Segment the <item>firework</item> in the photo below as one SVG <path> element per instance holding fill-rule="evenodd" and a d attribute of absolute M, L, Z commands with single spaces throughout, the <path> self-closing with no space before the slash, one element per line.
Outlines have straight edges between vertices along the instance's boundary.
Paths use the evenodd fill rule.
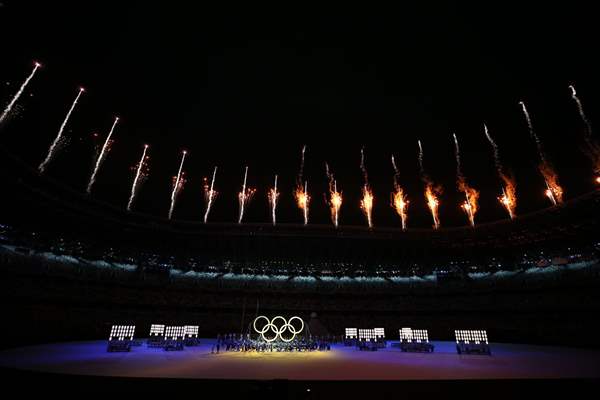
<path fill-rule="evenodd" d="M 296 188 L 294 194 L 298 208 L 302 211 L 304 220 L 304 225 L 308 225 L 309 215 L 309 207 L 311 198 L 307 190 L 308 182 L 306 181 L 303 182 L 303 172 L 304 168 L 305 158 L 306 145 L 302 147 L 301 158 L 301 162 L 299 172 L 297 177 Z"/>
<path fill-rule="evenodd" d="M 580 117 L 585 126 L 585 140 L 587 147 L 585 152 L 592 162 L 594 172 L 596 175 L 596 182 L 600 184 L 600 144 L 596 141 L 594 139 L 592 135 L 592 126 L 584 111 L 583 106 L 578 96 L 574 86 L 570 84 L 571 96 L 576 103 Z"/>
<path fill-rule="evenodd" d="M 113 124 L 108 134 L 97 158 L 94 168 L 86 189 L 87 193 L 90 194 L 93 186 L 95 182 L 97 174 L 100 168 L 104 162 L 106 158 L 112 147 L 113 142 L 112 135 L 116 125 L 119 121 L 119 117 L 115 117 Z"/>
<path fill-rule="evenodd" d="M 276 226 L 276 209 L 278 201 L 278 198 L 280 194 L 278 191 L 277 187 L 278 181 L 278 177 L 279 176 L 275 175 L 274 182 L 274 186 L 268 192 L 268 199 L 270 207 L 272 220 L 272 224 Z"/>
<path fill-rule="evenodd" d="M 470 223 L 473 228 L 475 225 L 475 216 L 478 210 L 478 204 L 479 192 L 468 185 L 462 171 L 459 145 L 458 140 L 454 133 L 453 137 L 455 145 L 455 155 L 457 167 L 457 182 L 458 190 L 462 192 L 465 196 L 465 202 L 460 206 L 467 215 Z"/>
<path fill-rule="evenodd" d="M 361 158 L 360 167 L 363 174 L 363 180 L 364 182 L 362 190 L 362 198 L 360 202 L 360 207 L 367 220 L 369 228 L 373 228 L 372 213 L 373 206 L 374 200 L 374 196 L 369 184 L 368 175 L 365 164 L 364 147 L 361 151 Z"/>
<path fill-rule="evenodd" d="M 48 153 L 44 161 L 40 164 L 38 168 L 40 173 L 44 173 L 46 168 L 48 164 L 53 158 L 56 152 L 65 144 L 65 140 L 63 138 L 63 132 L 72 113 L 76 106 L 81 95 L 86 89 L 80 87 L 77 95 L 66 115 L 59 129 L 59 131 L 56 137 L 49 148 Z"/>
<path fill-rule="evenodd" d="M 493 149 L 495 166 L 497 173 L 503 184 L 502 191 L 502 195 L 498 199 L 501 204 L 507 211 L 511 219 L 515 219 L 515 211 L 517 202 L 516 193 L 516 183 L 514 178 L 505 172 L 499 154 L 499 148 L 489 133 L 487 126 L 484 123 L 484 131 L 485 135 Z"/>
<path fill-rule="evenodd" d="M 36 72 L 41 66 L 41 64 L 35 61 L 33 70 L 30 74 L 24 81 L 17 92 L 13 97 L 0 116 L 0 124 L 2 124 L 8 116 L 16 103 L 24 91 L 26 87 L 34 76 Z"/>
<path fill-rule="evenodd" d="M 179 167 L 177 175 L 172 178 L 173 189 L 172 189 L 170 206 L 168 216 L 169 221 L 172 217 L 176 202 L 177 198 L 179 194 L 183 188 L 186 182 L 185 173 L 183 169 L 184 162 L 188 151 L 182 151 L 182 156 Z"/>
<path fill-rule="evenodd" d="M 558 181 L 558 177 L 551 166 L 547 163 L 543 163 L 538 167 L 545 180 L 546 187 L 545 194 L 550 200 L 554 206 L 563 203 L 563 190 Z"/>
<path fill-rule="evenodd" d="M 419 162 L 421 179 L 425 187 L 424 192 L 427 205 L 429 208 L 432 216 L 434 229 L 439 229 L 440 225 L 439 212 L 439 204 L 440 206 L 439 197 L 442 192 L 442 187 L 438 185 L 434 185 L 425 170 L 423 161 L 424 157 L 423 148 L 420 139 L 418 142 L 419 152 L 419 156 L 418 158 Z"/>
<path fill-rule="evenodd" d="M 253 196 L 256 191 L 254 188 L 247 188 L 247 182 L 248 166 L 246 166 L 244 176 L 242 188 L 241 192 L 238 193 L 239 210 L 238 223 L 241 223 L 244 215 L 245 209 L 247 205 L 251 200 Z"/>
<path fill-rule="evenodd" d="M 391 159 L 392 165 L 394 169 L 394 191 L 391 195 L 391 205 L 393 209 L 397 212 L 401 219 L 402 229 L 405 230 L 407 229 L 407 220 L 408 218 L 407 211 L 409 203 L 408 199 L 399 183 L 399 178 L 400 174 L 393 155 L 392 154 Z"/>
<path fill-rule="evenodd" d="M 308 225 L 309 210 L 309 206 L 311 198 L 308 192 L 308 181 L 304 181 L 304 186 L 301 185 L 296 188 L 295 195 L 296 200 L 298 207 L 302 210 L 303 214 L 304 221 L 304 225 Z"/>
<path fill-rule="evenodd" d="M 134 178 L 131 189 L 131 192 L 127 206 L 127 210 L 131 211 L 134 202 L 142 183 L 147 179 L 148 175 L 148 163 L 149 157 L 147 156 L 147 152 L 149 145 L 145 144 L 144 147 L 143 153 L 140 160 L 135 168 L 136 174 L 135 172 Z"/>
<path fill-rule="evenodd" d="M 209 184 L 205 177 L 204 186 L 204 195 L 206 206 L 204 217 L 204 223 L 207 223 L 208 216 L 209 214 L 214 200 L 218 194 L 218 192 L 214 190 L 214 186 L 216 175 L 217 169 L 216 165 L 214 168 L 210 185 Z"/>
<path fill-rule="evenodd" d="M 343 201 L 342 194 L 337 188 L 337 183 L 332 172 L 331 172 L 327 163 L 326 164 L 326 174 L 328 179 L 329 195 L 329 199 L 326 198 L 326 201 L 330 209 L 331 219 L 333 224 L 337 228 L 339 224 L 339 215 L 341 206 Z"/>
<path fill-rule="evenodd" d="M 522 110 L 527 122 L 530 134 L 535 140 L 540 160 L 538 167 L 538 169 L 543 177 L 546 185 L 545 195 L 549 198 L 553 205 L 562 204 L 563 200 L 563 190 L 559 183 L 558 176 L 554 169 L 548 160 L 543 150 L 542 144 L 533 127 L 530 116 L 524 102 L 520 102 Z"/>

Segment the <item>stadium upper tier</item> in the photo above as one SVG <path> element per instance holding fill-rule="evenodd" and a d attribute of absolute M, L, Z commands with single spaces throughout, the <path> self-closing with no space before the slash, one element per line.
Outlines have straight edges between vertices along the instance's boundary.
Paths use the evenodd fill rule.
<path fill-rule="evenodd" d="M 21 165 L 19 161 L 4 153 L 1 162 L 0 175 L 3 181 L 5 210 L 2 223 L 13 228 L 12 233 L 5 231 L 5 240 L 39 249 L 97 259 L 111 259 L 136 264 L 179 265 L 181 269 L 203 269 L 207 266 L 230 268 L 306 269 L 316 271 L 330 270 L 336 273 L 373 272 L 388 273 L 430 271 L 440 265 L 482 266 L 540 261 L 540 255 L 545 259 L 583 253 L 590 255 L 597 253 L 599 238 L 600 189 L 571 200 L 562 206 L 546 209 L 510 220 L 481 224 L 473 228 L 411 229 L 404 231 L 399 229 L 320 225 L 208 223 L 175 221 L 127 211 L 93 199 Z"/>

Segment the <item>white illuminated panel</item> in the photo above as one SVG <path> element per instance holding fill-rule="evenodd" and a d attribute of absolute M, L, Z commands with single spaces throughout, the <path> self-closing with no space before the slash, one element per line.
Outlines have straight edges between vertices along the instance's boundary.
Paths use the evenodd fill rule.
<path fill-rule="evenodd" d="M 373 329 L 358 329 L 358 336 L 359 340 L 364 341 L 370 341 L 376 339 L 375 330 Z"/>
<path fill-rule="evenodd" d="M 165 337 L 166 339 L 175 340 L 183 338 L 185 333 L 185 326 L 167 326 L 165 329 Z"/>
<path fill-rule="evenodd" d="M 411 328 L 401 328 L 399 332 L 401 341 L 412 341 L 413 337 L 413 332 Z"/>
<path fill-rule="evenodd" d="M 187 325 L 184 327 L 184 331 L 185 337 L 190 338 L 198 338 L 198 336 L 199 326 L 193 326 Z"/>
<path fill-rule="evenodd" d="M 150 333 L 150 337 L 160 336 L 162 337 L 164 333 L 165 327 L 165 325 L 161 324 L 155 324 L 151 325 Z"/>
<path fill-rule="evenodd" d="M 131 326 L 127 325 L 112 325 L 109 340 L 132 340 L 135 332 L 135 325 Z"/>
<path fill-rule="evenodd" d="M 357 328 L 346 328 L 345 331 L 345 337 L 348 339 L 355 339 L 358 337 Z"/>
<path fill-rule="evenodd" d="M 407 328 L 402 328 L 399 332 L 401 341 L 406 341 L 411 342 L 413 341 L 417 343 L 424 343 L 422 342 L 429 343 L 428 336 L 428 330 L 424 330 Z"/>
<path fill-rule="evenodd" d="M 385 338 L 385 329 L 383 328 L 374 328 L 373 330 L 376 337 L 377 338 Z"/>
<path fill-rule="evenodd" d="M 471 343 L 478 344 L 483 343 L 488 344 L 487 332 L 484 330 L 455 330 L 456 343 L 464 342 L 462 343 Z"/>

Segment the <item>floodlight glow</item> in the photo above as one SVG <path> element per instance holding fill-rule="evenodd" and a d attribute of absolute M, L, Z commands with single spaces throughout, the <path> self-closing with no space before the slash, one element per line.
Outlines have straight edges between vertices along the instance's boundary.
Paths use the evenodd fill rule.
<path fill-rule="evenodd" d="M 199 326 L 194 326 L 186 325 L 184 328 L 184 333 L 185 337 L 192 338 L 198 338 L 198 336 Z"/>
<path fill-rule="evenodd" d="M 121 341 L 126 340 L 132 340 L 135 332 L 135 325 L 113 325 L 110 332 L 109 341 L 117 340 Z"/>
<path fill-rule="evenodd" d="M 455 330 L 455 336 L 457 345 L 461 342 L 468 344 L 470 343 L 479 344 L 485 341 L 485 344 L 490 344 L 488 343 L 487 332 L 484 330 Z"/>
<path fill-rule="evenodd" d="M 151 326 L 150 333 L 150 337 L 161 336 L 163 336 L 164 335 L 165 325 L 161 324 L 154 324 L 152 325 Z"/>
<path fill-rule="evenodd" d="M 253 322 L 253 327 L 256 333 L 260 334 L 263 340 L 270 343 L 278 339 L 284 342 L 290 342 L 294 340 L 297 334 L 301 333 L 304 328 L 304 322 L 299 316 L 294 316 L 287 320 L 281 316 L 276 316 L 271 319 L 265 316 L 257 316 Z M 261 330 L 257 328 L 257 322 L 264 319 L 267 323 L 263 325 Z M 291 323 L 295 320 L 300 321 L 300 328 L 298 329 Z M 292 335 L 291 338 L 287 338 L 283 337 L 283 333 L 288 332 Z M 264 335 L 269 332 L 275 335 L 271 338 Z M 274 322 L 281 320 L 283 323 L 279 326 Z"/>
<path fill-rule="evenodd" d="M 399 331 L 400 335 L 400 341 L 414 342 L 419 343 L 429 343 L 428 336 L 428 331 L 424 329 L 403 328 Z"/>
<path fill-rule="evenodd" d="M 175 340 L 181 339 L 184 337 L 185 333 L 185 326 L 167 326 L 165 329 L 165 337 L 166 339 Z"/>
<path fill-rule="evenodd" d="M 374 328 L 373 330 L 376 337 L 379 338 L 385 338 L 385 329 L 383 328 Z"/>
<path fill-rule="evenodd" d="M 345 328 L 345 335 L 346 339 L 355 339 L 358 337 L 357 328 Z"/>

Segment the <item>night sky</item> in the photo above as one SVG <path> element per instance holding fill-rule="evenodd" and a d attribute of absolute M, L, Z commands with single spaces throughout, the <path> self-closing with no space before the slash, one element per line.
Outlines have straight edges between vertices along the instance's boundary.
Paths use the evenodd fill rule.
<path fill-rule="evenodd" d="M 374 215 L 375 226 L 399 226 L 399 220 L 389 205 L 393 173 L 389 156 L 394 153 L 401 171 L 401 182 L 410 196 L 409 226 L 426 227 L 432 225 L 423 198 L 417 159 L 417 138 L 422 140 L 425 151 L 425 166 L 432 179 L 445 187 L 440 210 L 442 227 L 468 224 L 459 207 L 451 133 L 455 132 L 461 142 L 464 172 L 470 184 L 481 191 L 479 223 L 507 218 L 496 199 L 500 188 L 482 125 L 486 121 L 507 166 L 516 175 L 520 215 L 549 206 L 537 167 L 536 151 L 517 102 L 526 101 L 537 132 L 560 177 L 568 200 L 594 189 L 591 165 L 582 152 L 584 129 L 567 86 L 574 82 L 591 122 L 599 121 L 600 92 L 592 7 L 524 6 L 502 2 L 495 6 L 431 5 L 332 13 L 322 10 L 214 10 L 203 7 L 201 2 L 83 2 L 66 4 L 3 0 L 0 9 L 0 34 L 3 39 L 0 69 L 0 101 L 6 105 L 37 59 L 43 64 L 19 104 L 17 112 L 0 130 L 0 144 L 35 168 L 42 161 L 80 85 L 87 88 L 65 134 L 71 141 L 48 168 L 48 175 L 84 193 L 94 159 L 93 132 L 104 138 L 115 115 L 121 116 L 113 147 L 99 175 L 92 197 L 125 208 L 133 175 L 131 168 L 138 160 L 144 143 L 150 143 L 150 177 L 140 192 L 135 210 L 165 218 L 169 207 L 170 177 L 176 173 L 182 148 L 190 151 L 186 166 L 188 182 L 179 199 L 174 218 L 201 221 L 204 210 L 201 179 L 219 165 L 216 188 L 220 192 L 210 220 L 232 222 L 237 219 L 237 197 L 245 165 L 249 166 L 249 184 L 258 188 L 244 219 L 249 222 L 270 222 L 266 194 L 276 172 L 280 177 L 280 222 L 302 223 L 302 216 L 292 198 L 302 145 L 307 144 L 305 175 L 312 195 L 311 222 L 327 224 L 330 216 L 323 197 L 327 186 L 323 162 L 328 161 L 344 194 L 341 224 L 365 225 L 358 204 L 361 190 L 360 149 L 364 145 L 370 181 L 376 195 Z"/>

